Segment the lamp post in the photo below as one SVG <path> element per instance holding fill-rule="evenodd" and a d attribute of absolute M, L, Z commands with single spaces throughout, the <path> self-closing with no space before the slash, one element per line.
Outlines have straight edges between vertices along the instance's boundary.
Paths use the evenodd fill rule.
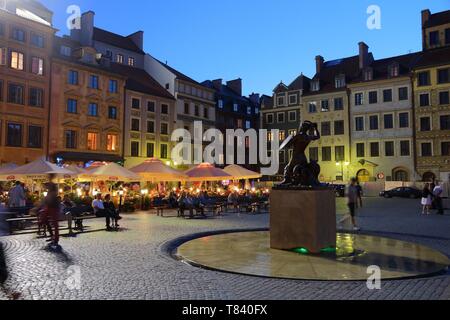
<path fill-rule="evenodd" d="M 144 210 L 144 201 L 146 194 L 147 196 L 149 192 L 148 189 L 145 189 L 141 190 L 141 196 L 142 194 L 141 203 L 141 210 Z"/>
<path fill-rule="evenodd" d="M 118 191 L 119 197 L 119 212 L 123 211 L 122 210 L 122 202 L 124 193 L 123 189 L 121 189 Z"/>
<path fill-rule="evenodd" d="M 344 167 L 348 167 L 350 164 L 349 162 L 345 161 L 338 161 L 340 162 L 336 162 L 336 166 L 340 166 L 341 170 L 342 181 L 345 181 L 345 178 Z"/>

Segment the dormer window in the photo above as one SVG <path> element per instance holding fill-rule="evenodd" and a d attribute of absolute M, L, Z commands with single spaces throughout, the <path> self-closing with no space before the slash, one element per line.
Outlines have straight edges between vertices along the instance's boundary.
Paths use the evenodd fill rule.
<path fill-rule="evenodd" d="M 285 104 L 285 95 L 280 95 L 282 96 L 278 96 L 277 101 L 277 105 L 280 106 L 284 106 Z"/>
<path fill-rule="evenodd" d="M 62 45 L 60 48 L 60 53 L 61 55 L 70 57 L 72 53 L 72 49 L 70 47 Z"/>
<path fill-rule="evenodd" d="M 398 63 L 394 63 L 389 66 L 389 77 L 395 77 L 399 76 L 399 65 Z"/>
<path fill-rule="evenodd" d="M 342 74 L 335 77 L 335 88 L 342 88 L 346 86 L 345 75 Z"/>
<path fill-rule="evenodd" d="M 373 70 L 370 68 L 366 68 L 363 72 L 363 77 L 364 81 L 369 81 L 373 80 Z"/>
<path fill-rule="evenodd" d="M 311 91 L 319 91 L 320 89 L 320 85 L 319 80 L 315 80 L 311 82 Z"/>

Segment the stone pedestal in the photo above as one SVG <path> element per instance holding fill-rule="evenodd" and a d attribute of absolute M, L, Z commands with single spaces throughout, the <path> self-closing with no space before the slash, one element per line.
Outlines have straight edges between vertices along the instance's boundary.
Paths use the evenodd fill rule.
<path fill-rule="evenodd" d="M 332 247 L 336 247 L 336 200 L 334 190 L 272 190 L 270 197 L 270 227 L 271 249 L 290 250 L 298 248 L 306 248 L 312 253 L 320 253 L 321 249 Z"/>

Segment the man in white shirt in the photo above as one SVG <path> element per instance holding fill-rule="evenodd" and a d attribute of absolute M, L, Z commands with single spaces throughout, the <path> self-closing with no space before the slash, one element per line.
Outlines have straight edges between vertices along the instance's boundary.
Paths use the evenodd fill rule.
<path fill-rule="evenodd" d="M 102 200 L 102 196 L 101 194 L 97 194 L 96 197 L 97 198 L 93 200 L 92 205 L 94 212 L 97 217 L 105 217 L 106 219 L 106 228 L 108 231 L 113 229 L 110 226 L 110 216 L 107 210 L 105 210 L 104 204 Z"/>
<path fill-rule="evenodd" d="M 436 181 L 436 185 L 433 191 L 434 199 L 435 199 L 436 209 L 438 210 L 437 214 L 442 215 L 444 214 L 443 205 L 442 195 L 443 193 L 443 189 Z"/>

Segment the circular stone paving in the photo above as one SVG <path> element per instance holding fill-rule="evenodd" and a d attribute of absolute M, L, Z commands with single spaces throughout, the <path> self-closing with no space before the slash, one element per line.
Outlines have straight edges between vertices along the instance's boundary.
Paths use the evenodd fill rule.
<path fill-rule="evenodd" d="M 270 249 L 270 234 L 267 230 L 255 232 L 237 232 L 203 237 L 184 243 L 177 248 L 176 255 L 180 260 L 195 266 L 220 271 L 257 276 L 276 278 L 311 280 L 367 280 L 369 276 L 368 271 L 368 266 L 378 266 L 381 270 L 381 279 L 394 279 L 422 277 L 439 273 L 445 271 L 450 263 L 446 256 L 430 248 L 416 244 L 392 239 L 365 235 L 337 234 L 337 252 L 330 252 L 317 255 L 301 253 L 303 250 L 295 252 Z"/>

